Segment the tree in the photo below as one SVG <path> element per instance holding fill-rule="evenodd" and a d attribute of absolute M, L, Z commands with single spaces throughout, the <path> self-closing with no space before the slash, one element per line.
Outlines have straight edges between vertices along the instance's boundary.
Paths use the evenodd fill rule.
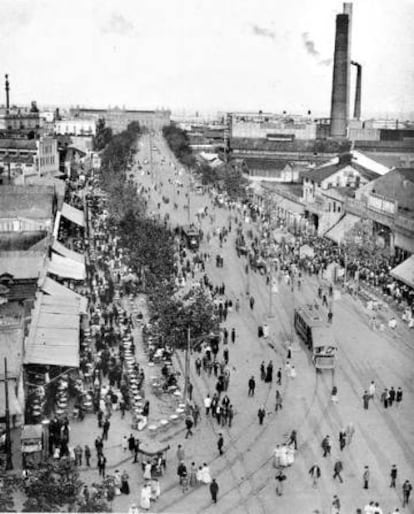
<path fill-rule="evenodd" d="M 14 505 L 14 492 L 21 488 L 21 479 L 15 475 L 5 474 L 0 475 L 0 512 L 15 512 Z"/>
<path fill-rule="evenodd" d="M 75 504 L 82 488 L 83 484 L 79 478 L 79 474 L 73 462 L 68 458 L 63 458 L 57 461 L 50 460 L 42 464 L 39 469 L 34 470 L 28 481 L 24 486 L 24 491 L 27 497 L 23 505 L 23 512 L 53 512 L 64 506 Z"/>
<path fill-rule="evenodd" d="M 98 151 L 103 150 L 110 141 L 112 137 L 112 130 L 110 127 L 106 127 L 106 123 L 104 118 L 100 118 L 97 123 L 96 130 L 96 134 L 93 139 L 93 145 L 94 149 Z"/>

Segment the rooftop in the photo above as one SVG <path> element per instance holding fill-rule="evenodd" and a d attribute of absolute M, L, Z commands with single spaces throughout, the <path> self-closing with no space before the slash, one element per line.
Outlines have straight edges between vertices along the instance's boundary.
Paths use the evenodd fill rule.
<path fill-rule="evenodd" d="M 4 274 L 10 274 L 15 280 L 34 279 L 38 279 L 40 272 L 43 267 L 45 254 L 42 252 L 16 251 L 8 252 L 2 251 L 0 254 L 0 277 Z"/>
<path fill-rule="evenodd" d="M 33 139 L 32 140 L 24 139 L 0 139 L 0 149 L 22 149 L 36 151 L 37 147 L 37 141 Z"/>
<path fill-rule="evenodd" d="M 53 200 L 55 191 L 53 186 L 43 185 L 9 186 L 0 186 L 0 218 L 11 218 L 15 217 L 37 219 L 48 219 L 53 217 Z"/>

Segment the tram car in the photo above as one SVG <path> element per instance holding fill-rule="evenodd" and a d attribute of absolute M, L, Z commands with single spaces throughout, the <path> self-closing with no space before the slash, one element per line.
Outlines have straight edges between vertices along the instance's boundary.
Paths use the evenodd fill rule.
<path fill-rule="evenodd" d="M 336 364 L 337 352 L 337 348 L 332 328 L 328 322 L 325 313 L 318 304 L 308 304 L 296 308 L 294 312 L 294 326 L 297 333 L 304 342 L 310 352 L 312 352 L 312 360 L 316 369 L 320 370 L 327 369 L 334 369 Z"/>

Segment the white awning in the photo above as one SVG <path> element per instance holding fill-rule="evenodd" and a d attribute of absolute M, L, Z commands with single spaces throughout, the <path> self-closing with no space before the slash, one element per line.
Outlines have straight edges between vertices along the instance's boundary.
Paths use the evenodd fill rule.
<path fill-rule="evenodd" d="M 66 258 L 61 256 L 57 254 L 52 254 L 51 259 L 47 263 L 46 268 L 48 273 L 51 273 L 60 277 L 69 279 L 78 280 L 85 280 L 86 276 L 85 266 L 82 264 Z"/>
<path fill-rule="evenodd" d="M 66 287 L 49 277 L 45 277 L 39 285 L 40 289 L 46 294 L 50 295 L 51 300 L 55 305 L 60 299 L 65 300 L 79 300 L 80 310 L 81 314 L 87 314 L 88 302 L 87 298 Z M 47 303 L 48 297 L 45 297 L 43 302 Z"/>
<path fill-rule="evenodd" d="M 61 212 L 59 211 L 57 211 L 54 223 L 53 233 L 53 237 L 56 239 L 58 237 L 59 225 L 60 227 Z"/>
<path fill-rule="evenodd" d="M 334 226 L 325 233 L 325 236 L 338 244 L 342 242 L 346 233 L 350 231 L 354 226 L 356 224 L 360 221 L 360 217 L 347 213 L 344 217 L 339 220 Z"/>
<path fill-rule="evenodd" d="M 79 347 L 80 315 L 74 313 L 74 304 L 70 302 L 50 305 L 46 299 L 51 299 L 41 292 L 37 298 L 32 314 L 32 318 L 28 336 L 25 343 L 25 354 L 24 363 L 75 367 L 79 367 Z M 79 313 L 79 304 L 77 307 Z"/>
<path fill-rule="evenodd" d="M 410 257 L 396 267 L 390 272 L 391 276 L 407 285 L 412 288 L 414 288 L 414 255 L 411 255 Z"/>
<path fill-rule="evenodd" d="M 76 262 L 80 263 L 84 265 L 85 263 L 85 258 L 82 254 L 72 250 L 68 248 L 61 243 L 56 240 L 55 239 L 52 246 L 52 250 L 61 255 Z"/>
<path fill-rule="evenodd" d="M 62 211 L 61 212 L 62 216 L 63 216 L 79 226 L 84 227 L 85 225 L 85 220 L 83 211 L 77 209 L 66 203 L 64 203 L 62 207 Z"/>

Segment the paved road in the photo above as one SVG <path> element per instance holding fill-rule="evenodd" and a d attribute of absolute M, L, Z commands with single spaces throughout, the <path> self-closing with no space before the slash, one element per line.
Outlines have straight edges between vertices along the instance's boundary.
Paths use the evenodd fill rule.
<path fill-rule="evenodd" d="M 155 511 L 162 512 L 229 512 L 234 511 L 250 513 L 285 512 L 299 513 L 328 512 L 334 493 L 340 497 L 344 512 L 351 513 L 371 500 L 379 501 L 385 512 L 401 505 L 401 484 L 406 479 L 414 480 L 413 372 L 413 335 L 401 327 L 397 333 L 373 333 L 368 326 L 368 315 L 363 306 L 346 296 L 334 303 L 334 332 L 339 347 L 338 364 L 334 377 L 331 373 L 317 374 L 300 342 L 295 342 L 293 360 L 298 373 L 296 380 L 283 377 L 284 411 L 280 414 L 273 413 L 276 386 L 260 383 L 259 368 L 261 361 L 272 359 L 276 369 L 283 365 L 286 352 L 286 341 L 292 332 L 291 323 L 294 304 L 305 299 L 310 301 L 315 297 L 316 280 L 305 279 L 302 290 L 293 294 L 282 283 L 278 294 L 273 295 L 273 317 L 269 319 L 271 347 L 265 340 L 257 338 L 257 326 L 267 319 L 268 305 L 268 291 L 263 277 L 254 273 L 250 280 L 250 290 L 256 300 L 254 311 L 250 310 L 245 293 L 246 289 L 245 261 L 236 257 L 233 232 L 221 250 L 215 237 L 203 248 L 214 256 L 219 251 L 224 257 L 224 268 L 217 269 L 213 258 L 207 265 L 207 272 L 215 284 L 226 283 L 226 294 L 233 299 L 241 298 L 240 314 L 231 313 L 225 325 L 236 329 L 239 336 L 235 345 L 230 347 L 231 381 L 228 393 L 236 409 L 233 428 L 224 430 L 225 456 L 219 457 L 216 447 L 217 433 L 222 430 L 212 419 L 203 420 L 193 439 L 185 441 L 188 465 L 193 459 L 197 465 L 207 460 L 220 486 L 219 503 L 213 506 L 206 488 L 201 487 L 184 494 L 169 480 Z M 152 192 L 150 209 L 158 213 L 157 203 L 161 202 L 160 214 L 169 213 L 173 224 L 188 223 L 187 199 L 183 196 L 190 181 L 185 173 L 177 178 L 185 185 L 182 190 L 167 183 L 180 168 L 160 136 L 154 136 L 151 143 L 159 150 L 152 152 L 153 175 L 145 173 L 151 166 L 144 164 L 144 174 L 136 170 L 136 180 L 147 187 L 156 182 L 163 182 L 163 187 Z M 275 471 L 271 465 L 271 454 L 275 444 L 283 441 L 293 428 L 298 430 L 299 447 L 295 464 L 288 470 L 284 496 L 275 496 Z M 404 399 L 400 408 L 383 409 L 377 398 L 368 411 L 363 410 L 361 397 L 371 380 L 375 380 L 378 392 L 389 386 L 404 388 Z M 227 225 L 229 212 L 224 208 L 213 208 L 208 197 L 190 192 L 191 218 L 195 221 L 194 212 L 207 205 L 216 216 L 216 226 Z M 340 453 L 337 438 L 339 430 L 350 422 L 354 422 L 356 433 L 352 445 Z M 196 397 L 199 401 L 215 387 L 214 379 L 203 376 L 199 378 L 192 374 Z M 317 490 L 311 487 L 308 470 L 315 461 L 322 468 L 322 476 Z M 344 484 L 332 480 L 333 462 L 340 457 L 344 464 Z M 320 443 L 327 433 L 334 442 L 331 457 L 323 460 Z M 139 161 L 150 160 L 150 136 L 144 136 L 140 144 Z M 389 489 L 389 471 L 393 463 L 398 465 L 399 473 L 396 490 Z M 247 379 L 253 373 L 258 383 L 255 398 L 247 398 Z M 362 476 L 364 465 L 369 465 L 371 471 L 370 490 L 362 490 Z M 268 414 L 262 427 L 258 426 L 257 411 L 261 404 L 265 405 Z M 335 405 L 329 400 L 333 382 L 338 386 L 339 403 Z M 205 219 L 201 225 L 205 232 L 213 229 Z M 162 195 L 171 198 L 168 205 L 160 201 Z M 173 202 L 180 204 L 177 210 L 172 209 Z"/>

